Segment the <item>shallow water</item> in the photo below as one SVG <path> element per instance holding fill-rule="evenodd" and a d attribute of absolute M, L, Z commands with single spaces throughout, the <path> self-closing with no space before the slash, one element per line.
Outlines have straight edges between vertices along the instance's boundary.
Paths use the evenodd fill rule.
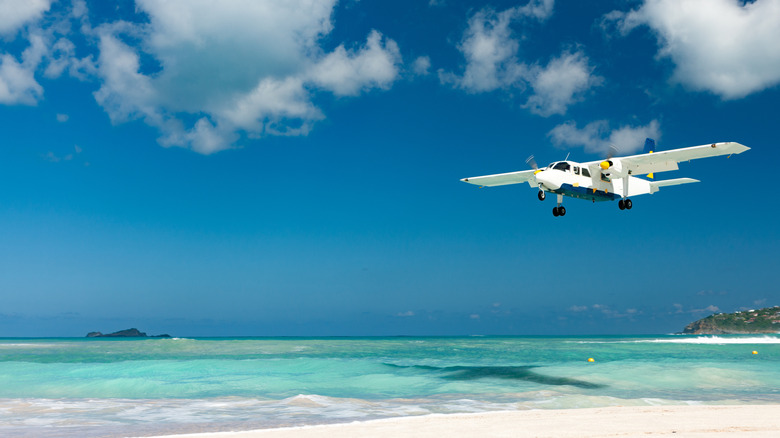
<path fill-rule="evenodd" d="M 529 409 L 553 409 L 623 405 L 780 403 L 780 336 L 539 337 L 375 338 L 103 339 L 0 339 L 0 436 L 118 436 L 247 429 L 361 420 L 407 415 Z"/>

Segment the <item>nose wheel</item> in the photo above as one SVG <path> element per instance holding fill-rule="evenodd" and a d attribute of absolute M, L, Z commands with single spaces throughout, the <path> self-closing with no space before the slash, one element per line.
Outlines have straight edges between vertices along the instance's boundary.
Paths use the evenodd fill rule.
<path fill-rule="evenodd" d="M 620 199 L 618 205 L 621 211 L 622 210 L 626 209 L 630 210 L 632 207 L 632 201 L 629 199 Z"/>
<path fill-rule="evenodd" d="M 544 201 L 546 199 L 546 195 L 544 191 L 540 189 L 538 193 L 538 198 L 540 201 Z"/>

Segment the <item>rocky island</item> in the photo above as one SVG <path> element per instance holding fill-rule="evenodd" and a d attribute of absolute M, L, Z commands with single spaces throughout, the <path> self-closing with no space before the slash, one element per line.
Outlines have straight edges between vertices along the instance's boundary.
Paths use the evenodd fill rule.
<path fill-rule="evenodd" d="M 682 334 L 710 334 L 714 335 L 727 334 L 761 334 L 776 333 L 780 332 L 780 306 L 775 306 L 756 310 L 740 311 L 728 314 L 724 313 L 714 314 L 694 322 L 685 327 Z"/>
<path fill-rule="evenodd" d="M 131 328 L 108 334 L 104 334 L 100 332 L 90 332 L 85 336 L 89 338 L 98 337 L 120 337 L 125 338 L 129 337 L 136 338 L 145 338 L 149 337 L 154 338 L 170 338 L 171 336 L 167 334 L 157 335 L 148 337 L 146 333 L 142 332 L 135 328 Z"/>

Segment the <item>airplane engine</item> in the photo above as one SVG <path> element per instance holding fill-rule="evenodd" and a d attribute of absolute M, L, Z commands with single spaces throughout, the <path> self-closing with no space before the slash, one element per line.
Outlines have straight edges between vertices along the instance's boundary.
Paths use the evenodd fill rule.
<path fill-rule="evenodd" d="M 612 158 L 604 161 L 600 163 L 600 167 L 602 170 L 602 174 L 615 178 L 619 178 L 627 176 L 628 172 L 624 169 L 620 160 Z"/>

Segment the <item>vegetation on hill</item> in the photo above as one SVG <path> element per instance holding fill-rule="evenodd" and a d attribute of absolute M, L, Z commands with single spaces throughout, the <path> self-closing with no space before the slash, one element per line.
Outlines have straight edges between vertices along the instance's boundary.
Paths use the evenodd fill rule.
<path fill-rule="evenodd" d="M 741 311 L 727 314 L 725 313 L 714 314 L 694 322 L 685 327 L 683 334 L 740 334 L 763 333 L 775 333 L 780 332 L 780 306 L 771 307 L 755 310 Z"/>

